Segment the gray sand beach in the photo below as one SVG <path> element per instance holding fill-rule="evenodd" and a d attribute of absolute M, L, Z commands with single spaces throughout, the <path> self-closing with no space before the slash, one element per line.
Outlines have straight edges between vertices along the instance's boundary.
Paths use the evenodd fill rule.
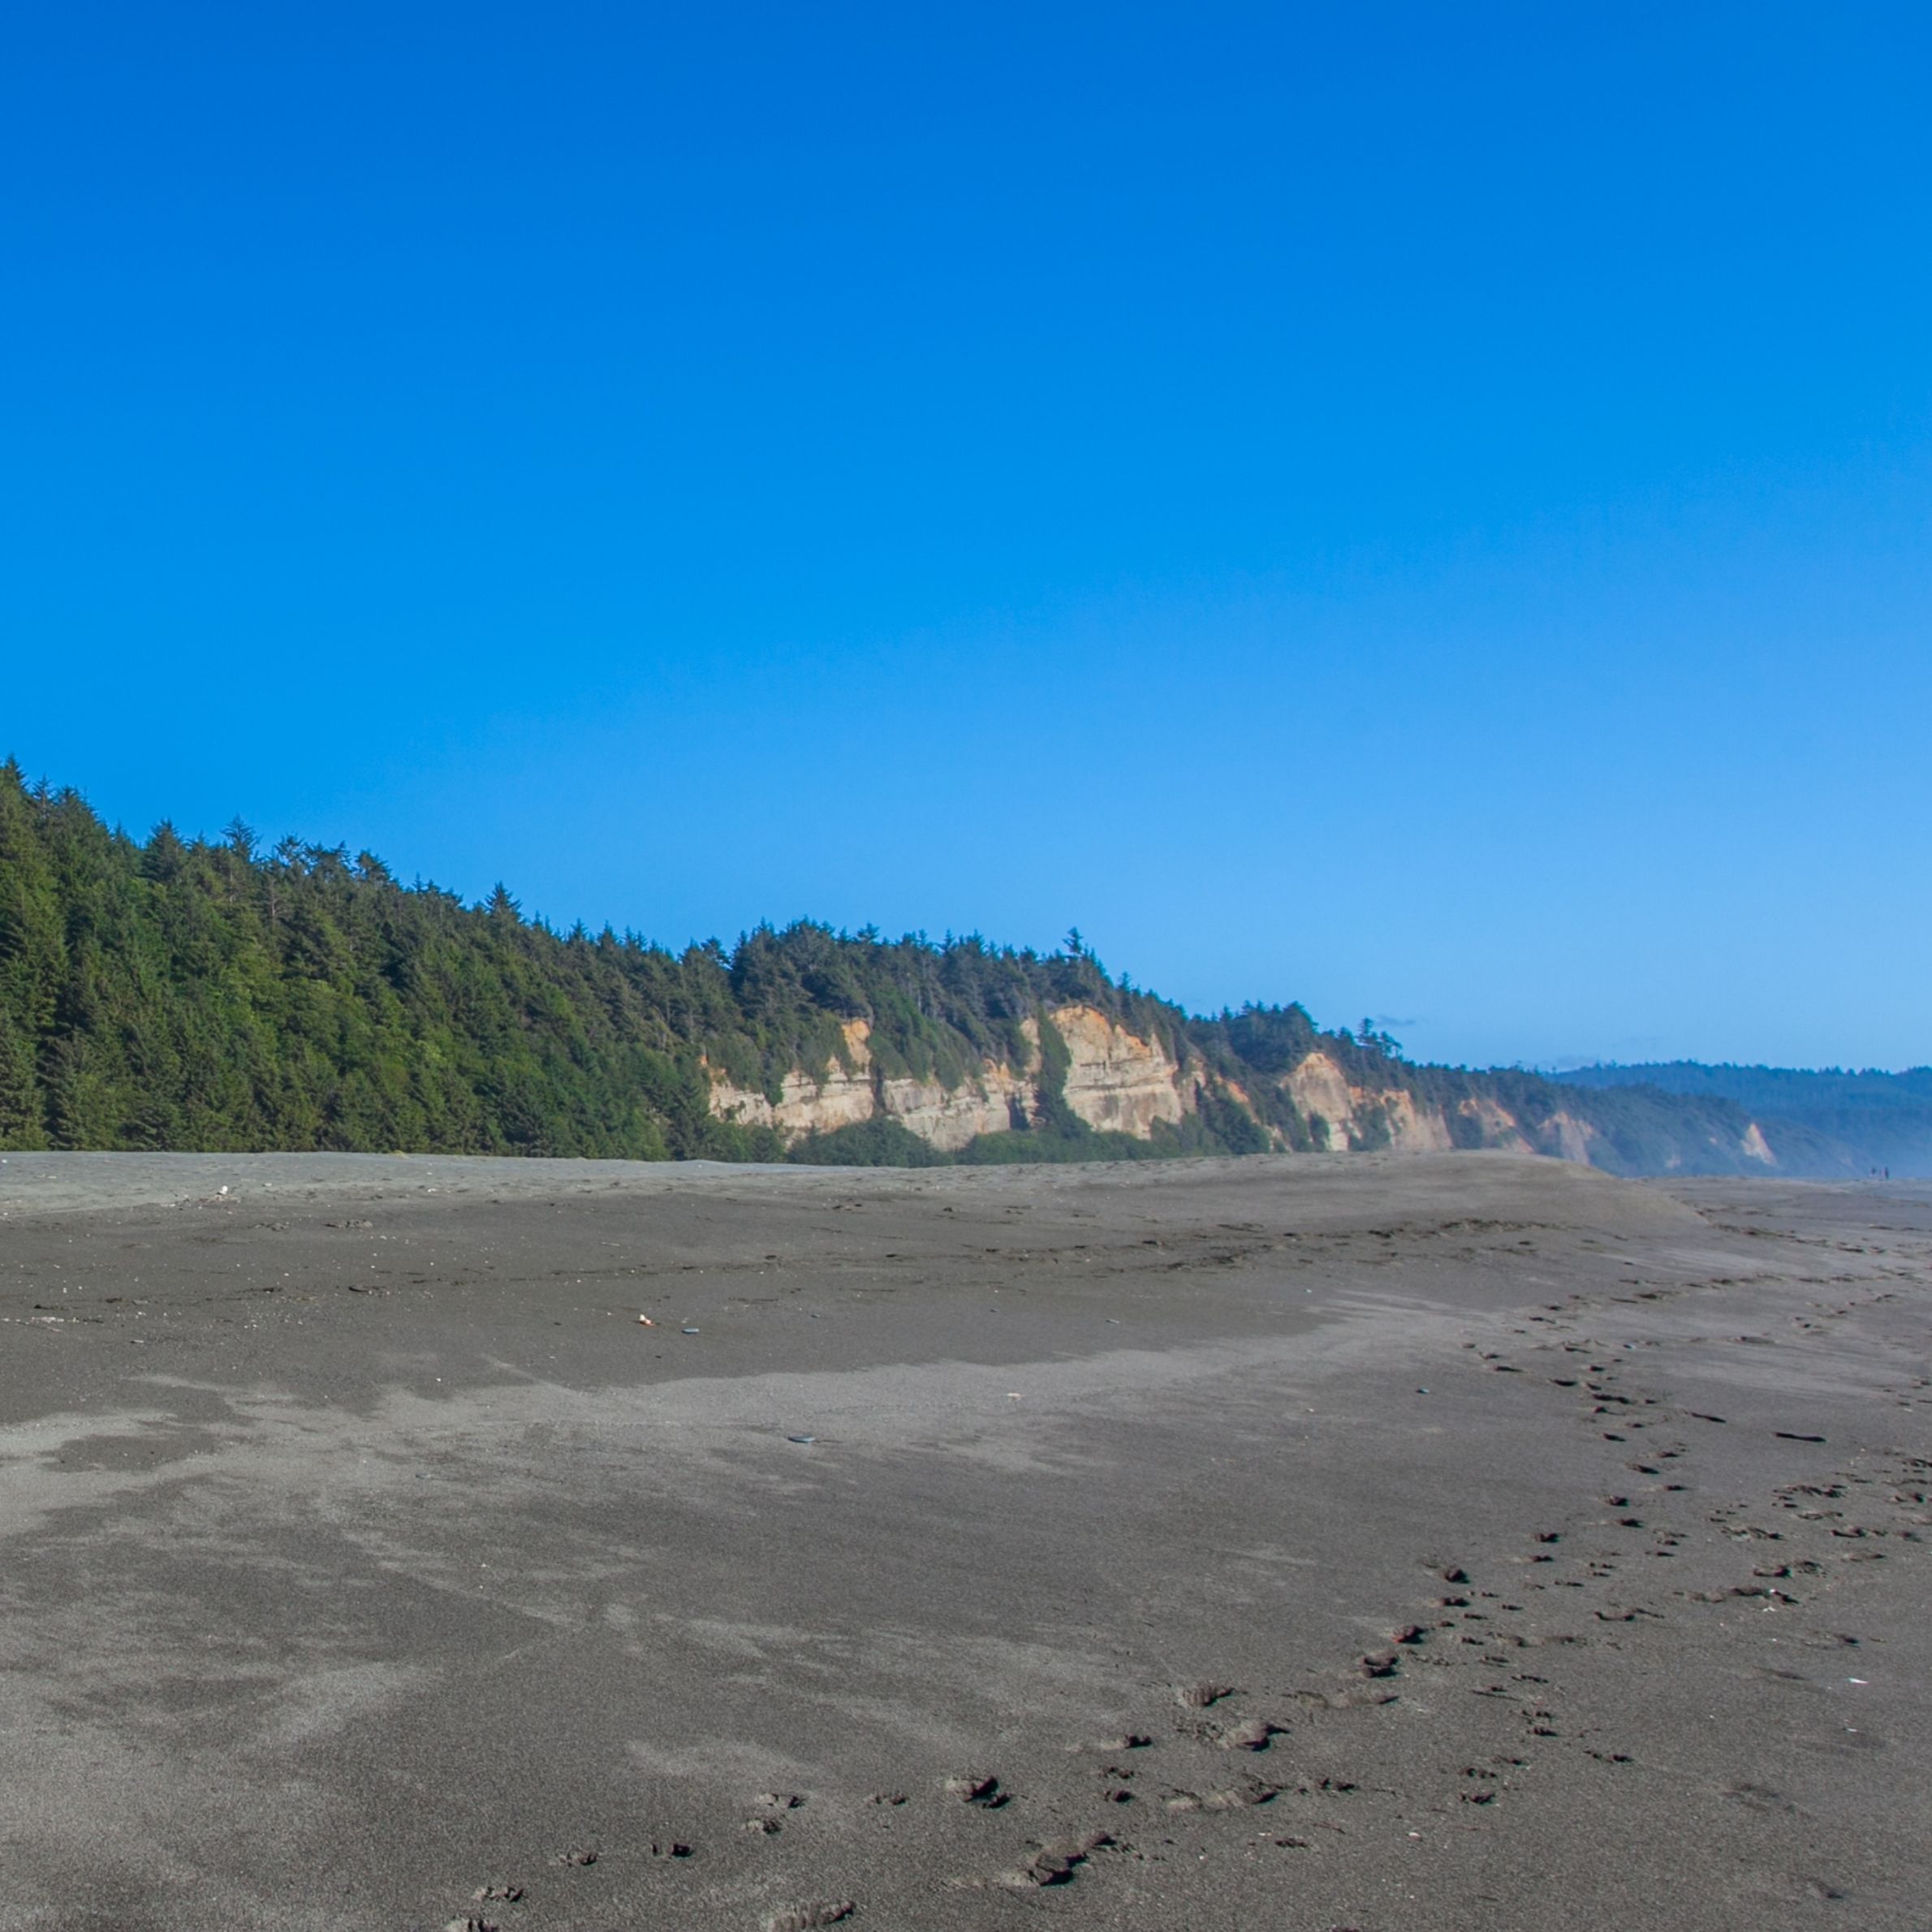
<path fill-rule="evenodd" d="M 52 1932 L 274 1929 L 989 1928 L 1037 1924 L 1201 1932 L 1922 1926 L 1932 1869 L 1932 1636 L 1926 1628 L 1932 1417 L 1926 1331 L 1932 1184 L 1631 1184 L 1557 1162 L 1473 1154 L 906 1171 L 361 1157 L 8 1155 L 0 1168 L 0 1929 Z"/>

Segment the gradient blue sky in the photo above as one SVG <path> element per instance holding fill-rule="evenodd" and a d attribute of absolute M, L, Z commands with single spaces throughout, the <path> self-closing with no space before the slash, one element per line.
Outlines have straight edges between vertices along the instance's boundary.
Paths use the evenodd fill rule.
<path fill-rule="evenodd" d="M 1474 1063 L 1671 1056 L 1898 1065 L 1932 1059 L 1932 18 L 1921 6 L 840 6 L 73 4 L 1 24 L 0 754 L 84 791 L 112 819 L 342 840 L 474 897 L 503 878 L 532 910 L 682 941 L 797 916 L 1051 943 L 1076 923 L 1110 964 L 1195 1007 L 1297 997 L 1326 1022 L 1378 1016 L 1421 1054 Z"/>

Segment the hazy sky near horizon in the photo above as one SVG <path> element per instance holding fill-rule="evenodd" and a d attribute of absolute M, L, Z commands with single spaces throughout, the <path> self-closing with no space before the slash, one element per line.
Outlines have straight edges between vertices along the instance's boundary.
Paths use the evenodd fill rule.
<path fill-rule="evenodd" d="M 1050 945 L 1077 924 L 1109 965 L 1194 1007 L 1298 998 L 1329 1024 L 1374 1016 L 1421 1055 L 1476 1063 L 1671 1057 L 1899 1066 L 1932 1059 L 1932 15 L 1911 6 L 816 6 L 100 4 L 79 0 L 0 24 L 0 748 L 123 822 L 342 841 L 474 897 L 502 878 L 532 911 L 681 942 L 799 916 Z"/>

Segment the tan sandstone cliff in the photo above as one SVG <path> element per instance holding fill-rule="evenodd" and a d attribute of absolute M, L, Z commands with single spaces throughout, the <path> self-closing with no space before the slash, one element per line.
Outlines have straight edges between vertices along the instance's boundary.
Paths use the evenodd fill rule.
<path fill-rule="evenodd" d="M 1034 1117 L 1041 1102 L 1040 1027 L 1030 1019 L 1021 1028 L 1029 1049 L 1024 1064 L 983 1059 L 971 1076 L 950 1089 L 938 1080 L 887 1076 L 873 1060 L 869 1022 L 856 1019 L 843 1025 L 843 1054 L 818 1076 L 796 1068 L 785 1076 L 778 1099 L 734 1085 L 719 1071 L 711 1072 L 710 1110 L 718 1117 L 774 1128 L 788 1142 L 883 1118 L 895 1121 L 940 1150 L 955 1153 L 981 1135 L 998 1132 Z M 1589 1165 L 1597 1129 L 1563 1110 L 1534 1127 L 1526 1126 L 1494 1098 L 1467 1098 L 1455 1102 L 1456 1131 L 1440 1105 L 1421 1102 L 1405 1087 L 1354 1085 L 1337 1061 L 1319 1050 L 1309 1054 L 1278 1082 L 1306 1128 L 1306 1144 L 1335 1153 L 1379 1147 L 1400 1153 L 1443 1151 L 1461 1145 L 1544 1154 Z M 1069 1110 L 1092 1128 L 1149 1141 L 1159 1124 L 1178 1128 L 1209 1093 L 1257 1115 L 1248 1093 L 1188 1057 L 1178 1061 L 1158 1040 L 1142 1037 L 1094 1007 L 1076 1003 L 1054 1009 L 1048 1016 L 1067 1050 L 1063 1096 Z M 1754 1124 L 1737 1151 L 1750 1161 L 1773 1167 L 1776 1157 Z M 1291 1144 L 1279 1127 L 1267 1127 L 1269 1141 L 1279 1148 Z"/>
<path fill-rule="evenodd" d="M 892 1119 L 943 1152 L 956 1152 L 981 1134 L 1005 1131 L 1012 1125 L 1016 1102 L 1026 1119 L 1037 1100 L 1033 1076 L 1039 1065 L 1037 1024 L 1029 1020 L 1021 1029 L 1033 1049 L 1027 1064 L 1017 1069 L 1003 1062 L 982 1061 L 975 1077 L 950 1090 L 939 1080 L 885 1077 L 875 1067 L 870 1048 L 870 1024 L 861 1018 L 844 1024 L 845 1063 L 834 1063 L 820 1078 L 797 1068 L 785 1076 L 780 1100 L 775 1104 L 762 1092 L 738 1087 L 715 1069 L 711 1075 L 710 1107 L 714 1115 L 749 1125 L 774 1127 L 789 1141 L 884 1117 Z"/>
<path fill-rule="evenodd" d="M 1193 1106 L 1192 1091 L 1182 1081 L 1182 1069 L 1158 1043 L 1141 1039 L 1091 1007 L 1073 1005 L 1058 1008 L 1050 1016 L 1067 1049 L 1069 1058 L 1063 1091 L 1069 1108 L 1090 1127 L 1148 1140 L 1156 1121 L 1176 1126 Z"/>
<path fill-rule="evenodd" d="M 1039 1102 L 1039 1027 L 1029 1019 L 1021 1027 L 1032 1050 L 1024 1065 L 984 1059 L 972 1078 L 950 1089 L 937 1080 L 884 1077 L 873 1065 L 868 1022 L 857 1019 L 844 1024 L 845 1063 L 835 1062 L 819 1077 L 797 1068 L 787 1075 L 777 1103 L 764 1093 L 737 1086 L 715 1069 L 711 1075 L 710 1109 L 718 1117 L 775 1128 L 789 1141 L 884 1117 L 892 1119 L 942 1151 L 956 1151 L 981 1134 L 999 1132 L 1032 1116 Z M 1195 1105 L 1198 1086 L 1158 1042 L 1141 1039 L 1092 1007 L 1077 1004 L 1060 1007 L 1050 1015 L 1069 1055 L 1063 1089 L 1068 1108 L 1090 1127 L 1148 1139 L 1157 1121 L 1176 1125 Z"/>

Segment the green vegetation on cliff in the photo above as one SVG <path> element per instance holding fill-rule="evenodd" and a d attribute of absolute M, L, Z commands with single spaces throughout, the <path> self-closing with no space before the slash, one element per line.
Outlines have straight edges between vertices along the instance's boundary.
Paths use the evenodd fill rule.
<path fill-rule="evenodd" d="M 373 856 L 287 840 L 267 851 L 238 822 L 218 840 L 185 839 L 165 823 L 142 843 L 105 825 L 77 793 L 29 785 L 11 763 L 0 768 L 0 1149 L 343 1149 L 912 1163 L 1126 1158 L 1329 1145 L 1327 1125 L 1291 1093 L 1288 1076 L 1317 1053 L 1362 1098 L 1346 1127 L 1351 1147 L 1389 1145 L 1395 1106 L 1438 1110 L 1455 1145 L 1485 1144 L 1484 1107 L 1503 1109 L 1535 1145 L 1575 1117 L 1595 1128 L 1590 1158 L 1621 1170 L 1731 1171 L 1747 1118 L 1723 1098 L 1563 1089 L 1531 1076 L 1411 1066 L 1385 1035 L 1323 1031 L 1296 1005 L 1198 1017 L 1110 977 L 1076 936 L 1050 955 L 966 939 L 840 934 L 808 923 L 673 951 L 611 930 L 558 932 L 526 918 L 502 887 L 476 908 L 431 885 L 403 886 Z M 955 1093 L 993 1065 L 1030 1071 L 1029 1104 L 951 1156 L 882 1116 L 789 1145 L 771 1128 L 715 1117 L 714 1080 L 777 1102 L 787 1074 L 853 1073 L 847 1023 L 865 1020 L 872 1081 L 921 1080 Z M 1155 1121 L 1148 1139 L 1095 1131 L 1067 1101 L 1067 1050 L 1051 1016 L 1083 1006 L 1205 1076 L 1179 1122 Z"/>
<path fill-rule="evenodd" d="M 143 844 L 104 825 L 78 793 L 29 786 L 11 763 L 0 769 L 0 1147 L 424 1150 L 659 1158 L 778 1158 L 778 1135 L 712 1117 L 709 1070 L 774 1097 L 793 1067 L 823 1072 L 846 1051 L 842 1022 L 865 1018 L 875 1070 L 956 1086 L 986 1060 L 1024 1060 L 1023 1021 L 1071 1001 L 1087 1002 L 1144 1036 L 1177 1047 L 1187 1018 L 1172 1006 L 1118 985 L 1081 949 L 1045 957 L 967 939 L 840 936 L 809 923 L 674 952 L 610 930 L 559 934 L 525 919 L 505 890 L 475 908 L 431 885 L 403 886 L 373 856 L 287 841 L 265 852 L 239 823 L 218 841 L 185 840 L 164 823 Z M 1057 1115 L 1021 1124 L 1038 1158 L 1080 1136 L 1080 1123 Z M 859 1158 L 907 1154 L 906 1141 L 878 1123 L 852 1144 Z"/>

